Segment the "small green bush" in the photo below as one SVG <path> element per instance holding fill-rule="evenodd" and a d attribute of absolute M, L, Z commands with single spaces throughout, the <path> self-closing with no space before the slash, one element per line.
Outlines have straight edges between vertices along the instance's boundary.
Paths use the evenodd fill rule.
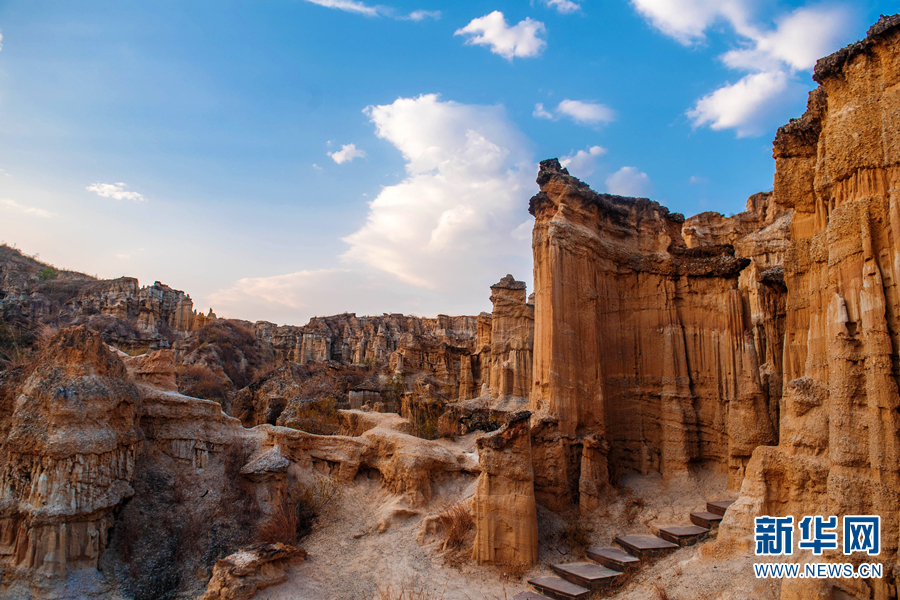
<path fill-rule="evenodd" d="M 38 275 L 40 281 L 46 281 L 58 278 L 58 271 L 51 267 L 45 267 Z"/>

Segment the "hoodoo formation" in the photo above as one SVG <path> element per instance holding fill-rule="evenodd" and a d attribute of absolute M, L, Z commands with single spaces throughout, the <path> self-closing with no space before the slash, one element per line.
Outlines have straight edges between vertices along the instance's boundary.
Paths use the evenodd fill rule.
<path fill-rule="evenodd" d="M 475 316 L 334 315 L 296 327 L 225 319 L 195 311 L 190 296 L 157 282 L 143 289 L 133 277 L 106 281 L 52 268 L 5 245 L 0 248 L 0 596 L 7 598 L 250 598 L 265 588 L 272 598 L 396 598 L 386 589 L 438 589 L 444 598 L 628 598 L 897 599 L 900 571 L 900 15 L 880 19 L 863 40 L 819 61 L 806 114 L 777 130 L 774 190 L 749 197 L 746 211 L 730 217 L 709 211 L 686 219 L 651 200 L 596 193 L 554 159 L 542 161 L 528 210 L 533 217 L 534 294 L 510 273 L 489 288 L 492 311 Z M 790 579 L 755 577 L 755 517 L 880 515 L 880 553 L 795 552 L 776 561 L 882 565 L 881 577 Z"/>

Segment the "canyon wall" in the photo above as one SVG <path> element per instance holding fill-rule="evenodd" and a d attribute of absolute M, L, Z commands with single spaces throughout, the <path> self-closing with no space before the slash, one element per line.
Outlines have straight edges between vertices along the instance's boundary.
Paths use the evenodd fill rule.
<path fill-rule="evenodd" d="M 537 482 L 539 498 L 555 507 L 563 500 L 578 501 L 581 490 L 595 490 L 585 507 L 593 506 L 606 482 L 590 480 L 599 473 L 661 472 L 665 475 L 686 471 L 691 463 L 710 463 L 728 471 L 731 486 L 738 487 L 754 447 L 777 442 L 777 382 L 780 372 L 778 314 L 783 312 L 780 249 L 771 245 L 790 219 L 768 196 L 751 198 L 748 212 L 731 219 L 707 213 L 689 221 L 650 200 L 598 194 L 567 173 L 556 160 L 542 161 L 538 181 L 542 191 L 531 200 L 530 211 L 534 216 L 535 308 L 534 379 L 530 402 L 539 423 L 534 459 L 558 468 L 542 469 L 547 480 Z"/>
<path fill-rule="evenodd" d="M 784 399 L 781 417 L 781 442 L 777 447 L 756 449 L 750 462 L 739 502 L 723 527 L 724 540 L 749 542 L 754 515 L 881 515 L 881 555 L 876 559 L 886 565 L 884 579 L 829 581 L 830 597 L 895 598 L 900 568 L 897 561 L 900 501 L 900 401 L 897 379 L 900 374 L 900 132 L 900 16 L 884 17 L 869 30 L 868 38 L 819 61 L 814 76 L 820 86 L 810 94 L 807 113 L 779 129 L 773 146 L 777 166 L 774 193 L 780 202 L 795 211 L 783 269 L 787 289 L 784 358 Z M 860 562 L 872 557 L 825 552 L 828 560 Z M 819 597 L 803 582 L 795 582 L 795 597 Z"/>

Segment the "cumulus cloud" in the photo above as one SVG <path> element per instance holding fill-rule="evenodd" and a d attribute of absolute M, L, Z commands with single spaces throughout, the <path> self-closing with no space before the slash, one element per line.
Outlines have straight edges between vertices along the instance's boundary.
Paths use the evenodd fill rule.
<path fill-rule="evenodd" d="M 122 200 L 145 201 L 146 199 L 139 193 L 126 190 L 127 184 L 121 182 L 117 183 L 98 183 L 87 186 L 85 190 L 97 193 L 99 196 L 111 198 L 118 200 Z"/>
<path fill-rule="evenodd" d="M 351 144 L 343 145 L 341 150 L 327 153 L 337 164 L 341 164 L 345 162 L 350 162 L 356 158 L 364 158 L 366 155 L 365 151 L 356 148 L 355 144 Z"/>
<path fill-rule="evenodd" d="M 705 41 L 705 31 L 718 21 L 729 22 L 739 33 L 745 32 L 749 33 L 752 29 L 749 24 L 752 4 L 750 0 L 631 0 L 631 4 L 653 27 L 684 45 L 689 45 Z"/>
<path fill-rule="evenodd" d="M 708 29 L 718 23 L 729 25 L 736 35 L 734 48 L 719 57 L 726 66 L 747 73 L 737 83 L 725 85 L 699 99 L 687 114 L 694 126 L 708 126 L 715 130 L 733 129 L 739 137 L 759 134 L 770 129 L 772 113 L 793 95 L 787 92 L 792 85 L 800 85 L 801 72 L 812 68 L 818 58 L 838 49 L 852 32 L 857 14 L 846 5 L 830 3 L 806 6 L 776 16 L 768 25 L 754 13 L 760 5 L 750 0 L 631 0 L 632 6 L 655 28 L 686 46 L 703 42 Z"/>
<path fill-rule="evenodd" d="M 776 26 L 772 31 L 754 33 L 751 37 L 751 43 L 745 48 L 733 50 L 723 55 L 722 60 L 728 66 L 738 69 L 757 70 L 761 65 L 767 68 L 779 68 L 782 63 L 795 71 L 812 69 L 818 59 L 836 50 L 848 29 L 848 24 L 854 21 L 853 15 L 847 7 L 838 5 L 808 8 L 804 7 L 776 19 Z"/>
<path fill-rule="evenodd" d="M 46 210 L 34 207 L 26 206 L 9 199 L 0 199 L 0 205 L 8 211 L 31 215 L 41 218 L 49 218 L 55 216 L 56 213 L 50 212 Z"/>
<path fill-rule="evenodd" d="M 738 137 L 758 135 L 765 131 L 763 124 L 767 115 L 784 100 L 789 96 L 790 77 L 783 70 L 757 73 L 745 76 L 735 84 L 725 86 L 698 100 L 695 106 L 687 114 L 695 126 L 709 125 L 713 130 L 734 129 Z"/>
<path fill-rule="evenodd" d="M 581 10 L 581 6 L 577 3 L 570 0 L 544 0 L 544 3 L 548 6 L 556 9 L 560 14 L 571 14 Z"/>
<path fill-rule="evenodd" d="M 3 38 L 2 34 L 0 34 L 0 50 L 2 50 L 2 40 Z"/>
<path fill-rule="evenodd" d="M 502 12 L 495 11 L 487 15 L 474 19 L 466 26 L 456 31 L 454 35 L 466 36 L 466 44 L 489 46 L 492 52 L 512 61 L 516 57 L 520 58 L 533 57 L 540 55 L 546 46 L 546 42 L 541 36 L 547 32 L 544 23 L 527 18 L 512 27 L 508 24 Z"/>
<path fill-rule="evenodd" d="M 440 100 L 437 95 L 424 95 L 417 98 L 399 98 L 393 104 L 367 107 L 366 113 L 374 124 L 378 136 L 398 147 L 406 161 L 406 178 L 399 184 L 385 188 L 370 204 L 368 217 L 362 228 L 344 239 L 351 247 L 344 255 L 345 260 L 363 263 L 390 274 L 411 285 L 431 289 L 471 288 L 474 275 L 495 270 L 485 257 L 528 256 L 528 248 L 514 245 L 511 233 L 521 222 L 536 166 L 527 150 L 529 142 L 508 119 L 504 107 L 469 105 Z"/>
<path fill-rule="evenodd" d="M 219 314 L 274 320 L 285 323 L 302 323 L 311 316 L 349 312 L 378 315 L 383 312 L 473 314 L 490 309 L 488 287 L 507 272 L 529 281 L 532 270 L 531 233 L 533 222 L 527 212 L 528 199 L 535 191 L 534 177 L 537 170 L 529 141 L 509 119 L 503 106 L 470 105 L 443 100 L 436 95 L 424 95 L 364 109 L 379 137 L 397 148 L 405 160 L 405 177 L 398 184 L 382 188 L 368 206 L 364 224 L 343 239 L 349 246 L 333 265 L 270 277 L 242 279 L 206 298 Z"/>
<path fill-rule="evenodd" d="M 632 166 L 624 166 L 606 179 L 607 191 L 611 194 L 626 196 L 643 197 L 648 196 L 653 189 L 649 178 L 647 174 Z"/>
<path fill-rule="evenodd" d="M 560 164 L 569 170 L 572 175 L 581 178 L 592 174 L 596 166 L 597 159 L 606 153 L 606 149 L 599 146 L 593 146 L 585 150 L 581 150 L 572 153 L 560 159 Z"/>
<path fill-rule="evenodd" d="M 567 117 L 580 124 L 595 125 L 612 122 L 615 118 L 615 114 L 613 110 L 602 104 L 596 103 L 565 99 L 557 106 L 557 112 Z"/>

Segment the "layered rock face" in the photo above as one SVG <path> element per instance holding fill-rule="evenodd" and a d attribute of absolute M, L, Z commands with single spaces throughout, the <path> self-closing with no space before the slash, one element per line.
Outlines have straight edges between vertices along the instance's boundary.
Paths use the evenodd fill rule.
<path fill-rule="evenodd" d="M 710 462 L 728 469 L 732 486 L 739 486 L 745 465 L 755 446 L 777 442 L 777 429 L 764 359 L 779 343 L 777 331 L 755 335 L 748 291 L 740 286 L 741 273 L 757 258 L 738 257 L 724 230 L 731 228 L 735 238 L 757 235 L 767 219 L 751 215 L 742 219 L 754 224 L 742 231 L 734 222 L 712 227 L 690 248 L 682 235 L 684 219 L 652 201 L 594 193 L 553 160 L 542 162 L 538 180 L 542 191 L 531 200 L 530 210 L 536 219 L 533 240 L 535 263 L 535 321 L 534 376 L 531 403 L 542 425 L 534 452 L 560 467 L 546 470 L 547 480 L 538 482 L 538 497 L 552 506 L 577 499 L 582 489 L 595 491 L 587 506 L 595 504 L 605 482 L 578 480 L 606 471 L 606 460 L 614 472 L 629 470 L 668 474 L 684 472 L 692 462 Z M 759 321 L 778 311 L 777 301 L 767 297 L 763 302 Z M 760 255 L 777 259 L 760 241 Z M 765 286 L 758 276 L 751 284 Z M 705 223 L 695 220 L 695 232 Z"/>
<path fill-rule="evenodd" d="M 354 313 L 329 317 L 314 317 L 306 326 L 279 326 L 266 322 L 257 322 L 254 326 L 258 340 L 276 361 L 288 360 L 302 364 L 332 361 L 345 365 L 369 365 L 388 368 L 390 372 L 404 377 L 419 376 L 422 384 L 430 384 L 434 392 L 449 401 L 459 396 L 460 370 L 460 358 L 473 352 L 478 318 L 469 316 L 453 317 L 442 315 L 431 319 L 394 314 L 372 317 L 357 317 Z"/>
<path fill-rule="evenodd" d="M 900 16 L 884 17 L 869 30 L 868 38 L 818 62 L 814 76 L 821 86 L 811 93 L 807 113 L 778 130 L 773 149 L 777 167 L 774 192 L 781 203 L 795 210 L 784 266 L 787 300 L 786 339 L 784 349 L 784 399 L 781 417 L 781 444 L 776 448 L 759 448 L 748 466 L 742 496 L 723 532 L 728 537 L 747 536 L 756 515 L 882 515 L 880 561 L 887 565 L 884 580 L 840 580 L 829 584 L 858 598 L 896 598 L 900 491 L 900 401 L 897 379 L 900 374 L 900 252 L 900 128 L 896 125 L 900 104 Z M 871 559 L 836 555 L 834 561 Z"/>
<path fill-rule="evenodd" d="M 95 329 L 104 329 L 104 340 L 124 348 L 162 348 L 215 320 L 216 316 L 211 310 L 207 316 L 194 311 L 191 296 L 156 281 L 152 286 L 141 287 L 137 279 L 129 277 L 107 280 L 98 280 L 83 274 L 65 271 L 59 272 L 4 245 L 0 251 L 0 310 L 5 320 L 29 331 L 44 323 L 58 328 L 93 322 Z M 103 321 L 103 317 L 120 321 L 118 326 Z"/>
<path fill-rule="evenodd" d="M 524 411 L 511 416 L 509 422 L 496 432 L 478 439 L 477 443 L 481 472 L 473 502 L 473 516 L 476 527 L 476 536 L 473 551 L 473 559 L 480 563 L 507 565 L 531 565 L 538 560 L 538 535 L 531 448 L 530 413 Z"/>
<path fill-rule="evenodd" d="M 138 391 L 127 379 L 127 369 L 95 332 L 80 327 L 65 330 L 54 338 L 16 399 L 13 413 L 3 416 L 11 425 L 4 443 L 5 462 L 0 489 L 0 562 L 7 567 L 33 570 L 46 575 L 64 575 L 69 568 L 95 567 L 112 524 L 113 509 L 134 493 L 132 486 L 136 453 L 143 436 L 138 426 Z"/>
<path fill-rule="evenodd" d="M 526 284 L 509 274 L 491 287 L 492 314 L 483 313 L 479 317 L 476 351 L 462 358 L 459 392 L 459 400 L 465 400 L 477 397 L 488 390 L 493 399 L 515 398 L 528 399 L 531 391 L 534 338 L 534 305 L 526 297 Z"/>

